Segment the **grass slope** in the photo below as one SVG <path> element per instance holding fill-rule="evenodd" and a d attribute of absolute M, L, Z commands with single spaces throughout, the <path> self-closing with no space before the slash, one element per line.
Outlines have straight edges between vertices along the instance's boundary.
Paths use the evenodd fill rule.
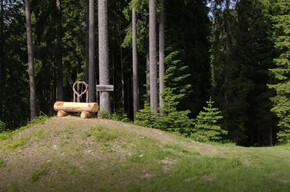
<path fill-rule="evenodd" d="M 290 146 L 281 147 L 245 148 L 232 145 L 202 144 L 168 133 L 159 130 L 140 127 L 134 125 L 107 120 L 93 119 L 84 120 L 77 117 L 66 117 L 64 118 L 54 118 L 47 120 L 42 124 L 38 124 L 24 130 L 8 134 L 0 134 L 0 191 L 112 191 L 200 191 L 204 192 L 221 191 L 247 191 L 264 192 L 271 191 L 283 192 L 290 191 Z"/>

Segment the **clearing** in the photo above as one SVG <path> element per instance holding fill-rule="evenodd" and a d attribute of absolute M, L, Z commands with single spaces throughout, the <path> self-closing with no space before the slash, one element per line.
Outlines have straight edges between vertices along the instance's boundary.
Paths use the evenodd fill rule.
<path fill-rule="evenodd" d="M 264 192 L 269 191 L 290 192 L 290 145 L 286 146 L 251 148 L 239 147 L 232 144 L 206 144 L 195 142 L 177 135 L 154 129 L 140 127 L 132 124 L 100 119 L 82 119 L 78 117 L 69 116 L 62 118 L 55 118 L 47 119 L 43 124 L 36 124 L 26 129 L 10 133 L 0 133 L 0 191 L 58 191 L 173 191 L 197 191 L 206 192 L 219 191 L 223 192 L 227 191 Z"/>

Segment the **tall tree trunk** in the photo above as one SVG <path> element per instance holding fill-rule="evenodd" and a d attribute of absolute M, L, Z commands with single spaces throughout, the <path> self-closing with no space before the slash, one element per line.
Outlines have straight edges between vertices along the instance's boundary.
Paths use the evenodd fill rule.
<path fill-rule="evenodd" d="M 32 36 L 31 17 L 30 0 L 25 0 L 25 9 L 26 21 L 27 39 L 28 60 L 28 70 L 29 78 L 30 96 L 30 118 L 33 119 L 35 118 L 37 114 L 36 109 L 36 88 L 35 84 L 34 67 L 34 62 L 33 47 Z"/>
<path fill-rule="evenodd" d="M 89 102 L 95 102 L 96 100 L 95 95 L 96 90 L 95 83 L 95 39 L 94 32 L 95 28 L 94 24 L 95 20 L 94 15 L 94 0 L 89 0 Z"/>
<path fill-rule="evenodd" d="M 150 96 L 150 65 L 149 56 L 147 53 L 146 60 L 146 85 L 148 86 L 147 89 L 147 94 L 149 98 Z"/>
<path fill-rule="evenodd" d="M 122 99 L 121 97 L 122 108 L 125 112 L 125 85 L 124 74 L 124 70 L 123 57 L 123 53 L 122 48 L 121 46 L 120 51 L 121 59 L 120 57 L 121 63 L 121 93 L 122 91 L 121 95 Z"/>
<path fill-rule="evenodd" d="M 86 30 L 86 63 L 85 78 L 85 82 L 88 83 L 89 81 L 89 6 L 90 8 L 89 0 L 86 0 L 87 11 L 86 12 L 87 25 Z"/>
<path fill-rule="evenodd" d="M 158 101 L 157 82 L 157 71 L 156 52 L 156 9 L 155 0 L 149 0 L 149 51 L 150 71 L 150 105 L 155 113 L 157 112 L 158 108 Z"/>
<path fill-rule="evenodd" d="M 57 100 L 59 101 L 63 101 L 63 81 L 62 64 L 62 13 L 61 4 L 60 0 L 56 0 L 57 14 L 58 18 L 57 35 L 57 72 Z"/>
<path fill-rule="evenodd" d="M 108 38 L 108 27 L 107 6 L 107 0 L 99 0 L 98 3 L 98 21 L 99 29 L 98 27 L 99 37 L 99 79 L 100 85 L 109 85 L 109 67 Z M 100 110 L 105 110 L 111 113 L 111 109 L 110 102 L 109 92 L 100 92 Z"/>
<path fill-rule="evenodd" d="M 226 9 L 224 15 L 225 28 L 226 38 L 226 48 L 225 46 L 226 52 L 225 65 L 224 82 L 224 86 L 225 88 L 223 90 L 224 104 L 224 108 L 227 109 L 228 103 L 229 105 L 228 94 L 228 78 L 229 74 L 230 50 L 230 40 L 229 17 L 230 9 L 229 11 L 230 5 L 230 0 L 226 0 Z M 227 129 L 228 129 L 228 121 L 226 118 L 223 123 L 224 128 Z"/>
<path fill-rule="evenodd" d="M 1 0 L 0 5 L 1 5 L 0 20 L 0 60 L 1 64 L 0 69 L 0 82 L 3 83 L 4 83 L 4 57 L 4 22 L 4 3 L 3 1 L 5 0 Z M 3 120 L 3 99 L 4 93 L 3 86 L 0 86 L 0 120 Z"/>
<path fill-rule="evenodd" d="M 224 81 L 225 87 L 228 83 L 229 70 L 230 54 L 231 41 L 230 32 L 229 26 L 230 24 L 229 18 L 230 10 L 230 0 L 226 0 L 226 6 L 225 19 L 225 23 L 226 41 L 226 55 L 225 72 L 225 77 Z M 226 89 L 224 94 L 225 104 L 227 105 L 229 101 L 228 100 L 227 92 Z"/>
<path fill-rule="evenodd" d="M 162 9 L 159 16 L 159 107 L 162 108 L 164 107 L 163 99 L 162 94 L 164 90 L 165 86 L 164 80 L 165 72 L 165 51 L 164 31 L 164 0 L 161 0 Z"/>
<path fill-rule="evenodd" d="M 136 121 L 136 115 L 139 110 L 140 106 L 139 105 L 139 90 L 138 71 L 138 65 L 137 50 L 137 46 L 136 27 L 136 14 L 135 5 L 133 5 L 132 10 L 132 46 L 133 64 L 133 120 Z"/>

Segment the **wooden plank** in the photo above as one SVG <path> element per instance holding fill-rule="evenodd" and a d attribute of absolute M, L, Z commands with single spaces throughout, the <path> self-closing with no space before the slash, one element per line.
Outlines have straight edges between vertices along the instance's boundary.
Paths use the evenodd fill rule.
<path fill-rule="evenodd" d="M 106 92 L 114 91 L 114 85 L 97 85 L 96 87 L 97 91 Z"/>

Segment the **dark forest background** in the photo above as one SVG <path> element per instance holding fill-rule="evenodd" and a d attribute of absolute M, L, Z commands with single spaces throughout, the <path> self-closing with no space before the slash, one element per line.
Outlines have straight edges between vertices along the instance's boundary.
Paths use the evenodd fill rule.
<path fill-rule="evenodd" d="M 214 106 L 220 109 L 223 117 L 221 124 L 222 128 L 228 131 L 227 139 L 241 145 L 247 146 L 260 145 L 272 145 L 281 141 L 287 141 L 290 137 L 290 70 L 289 58 L 290 38 L 290 18 L 289 14 L 290 2 L 286 0 L 242 0 L 238 1 L 228 0 L 166 0 L 163 8 L 157 3 L 157 16 L 162 8 L 165 14 L 165 50 L 167 75 L 171 73 L 182 79 L 174 81 L 169 77 L 165 81 L 166 87 L 187 87 L 177 107 L 179 111 L 190 110 L 189 117 L 194 120 L 210 97 L 215 101 Z M 62 77 L 63 87 L 63 101 L 72 101 L 73 94 L 71 87 L 76 80 L 84 80 L 88 82 L 87 72 L 88 54 L 88 1 L 56 0 L 49 1 L 31 0 L 34 57 L 35 63 L 36 97 L 38 115 L 55 116 L 53 105 L 58 96 L 57 87 L 59 82 L 58 77 Z M 30 120 L 29 95 L 29 79 L 27 71 L 27 52 L 24 2 L 19 0 L 1 0 L 0 25 L 0 120 L 5 123 L 5 129 L 13 130 L 25 124 Z M 128 115 L 129 119 L 133 119 L 132 96 L 132 59 L 131 32 L 131 1 L 123 0 L 108 0 L 109 33 L 109 50 L 110 80 L 115 89 L 111 94 L 111 106 L 113 112 L 122 110 Z M 147 0 L 136 0 L 138 66 L 140 91 L 141 99 L 140 104 L 142 109 L 148 99 L 146 81 L 147 76 L 149 13 Z M 96 62 L 97 58 L 98 30 L 95 30 Z M 98 67 L 96 63 L 96 83 L 98 83 Z M 97 2 L 95 2 L 95 17 L 97 18 Z M 58 9 L 57 2 L 61 2 L 61 10 Z M 96 18 L 95 25 L 99 26 Z"/>

